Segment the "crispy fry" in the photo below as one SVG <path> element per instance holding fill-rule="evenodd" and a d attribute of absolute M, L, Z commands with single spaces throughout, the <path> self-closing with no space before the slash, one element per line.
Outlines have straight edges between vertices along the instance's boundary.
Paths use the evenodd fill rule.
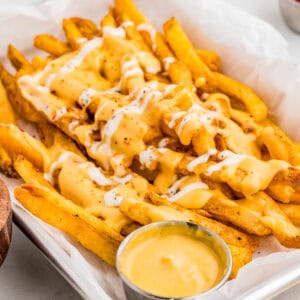
<path fill-rule="evenodd" d="M 15 117 L 14 112 L 10 103 L 8 99 L 6 91 L 1 81 L 0 82 L 0 123 L 13 124 L 15 124 Z"/>
<path fill-rule="evenodd" d="M 192 73 L 195 80 L 204 79 L 203 84 L 201 84 L 201 88 L 205 88 L 206 82 L 211 90 L 214 86 L 229 96 L 235 97 L 244 103 L 248 111 L 252 114 L 256 121 L 261 121 L 265 119 L 267 115 L 267 107 L 259 97 L 255 95 L 252 90 L 241 83 L 222 74 L 217 72 L 212 73 L 198 55 L 192 44 L 174 17 L 164 24 L 165 35 L 168 43 L 179 59 L 188 66 Z"/>
<path fill-rule="evenodd" d="M 23 156 L 21 155 L 16 155 L 14 159 L 13 164 L 15 170 L 26 183 L 29 183 L 37 185 L 41 185 L 46 187 L 50 189 L 53 189 L 53 187 L 49 182 L 44 179 L 43 173 L 42 173 L 36 168 L 35 168 L 33 164 Z"/>
<path fill-rule="evenodd" d="M 164 25 L 165 36 L 168 43 L 174 52 L 177 58 L 185 64 L 191 71 L 195 80 L 199 78 L 203 78 L 207 81 L 212 77 L 212 73 L 202 60 L 198 56 L 197 52 L 175 18 L 170 18 Z"/>
<path fill-rule="evenodd" d="M 67 44 L 61 41 L 50 35 L 46 34 L 40 34 L 42 35 L 37 35 L 34 40 L 34 45 L 35 47 L 44 51 L 54 56 L 60 56 L 64 54 L 69 52 L 71 50 Z"/>
<path fill-rule="evenodd" d="M 85 247 L 93 252 L 110 265 L 115 266 L 115 258 L 117 249 L 122 238 L 114 234 L 111 236 L 111 230 L 105 226 L 105 223 L 96 218 L 91 222 L 92 217 L 88 215 L 88 216 L 81 210 L 76 208 L 72 205 L 68 207 L 69 202 L 61 196 L 53 192 L 48 191 L 44 188 L 27 184 L 15 189 L 15 196 L 22 204 L 26 208 L 41 219 L 49 224 L 54 226 L 66 232 Z M 83 217 L 86 216 L 89 222 Z"/>
<path fill-rule="evenodd" d="M 32 72 L 32 67 L 30 63 L 20 51 L 12 45 L 10 44 L 8 47 L 7 56 L 11 63 L 17 71 L 21 69 L 29 73 Z"/>
<path fill-rule="evenodd" d="M 267 108 L 264 102 L 249 88 L 243 84 L 239 82 L 220 73 L 215 72 L 213 81 L 214 79 L 215 86 L 219 89 L 224 93 L 231 97 L 235 97 L 244 103 L 248 111 L 253 117 L 257 122 L 264 120 L 267 116 Z"/>
<path fill-rule="evenodd" d="M 94 37 L 99 35 L 99 29 L 98 29 L 96 24 L 92 21 L 91 20 L 77 17 L 74 17 L 70 19 L 72 20 L 70 21 L 74 22 L 77 27 L 83 36 L 87 38 L 87 39 L 91 39 Z"/>
<path fill-rule="evenodd" d="M 80 46 L 81 40 L 82 42 L 85 38 L 76 25 L 72 20 L 68 19 L 64 19 L 63 22 L 63 29 L 66 37 L 72 49 L 76 49 Z"/>
<path fill-rule="evenodd" d="M 46 67 L 46 66 L 51 60 L 51 58 L 47 57 L 42 57 L 37 55 L 32 58 L 32 66 L 35 71 L 38 71 Z"/>
<path fill-rule="evenodd" d="M 211 71 L 216 72 L 220 71 L 220 65 L 221 63 L 220 58 L 216 53 L 212 51 L 204 50 L 197 49 L 196 51 L 201 60 L 208 66 Z"/>
<path fill-rule="evenodd" d="M 12 158 L 10 157 L 5 149 L 0 146 L 0 172 L 9 177 L 17 178 L 18 176 L 18 175 L 14 169 L 13 164 Z"/>
<path fill-rule="evenodd" d="M 12 159 L 16 155 L 21 154 L 34 164 L 39 169 L 43 170 L 44 160 L 46 156 L 44 146 L 38 141 L 26 133 L 21 131 L 19 128 L 11 124 L 9 125 L 4 124 L 0 124 L 0 144 L 7 152 Z"/>
<path fill-rule="evenodd" d="M 259 141 L 266 146 L 269 152 L 272 159 L 277 159 L 284 160 L 289 162 L 293 165 L 299 165 L 300 161 L 300 153 L 299 148 L 296 143 L 292 141 L 290 137 L 289 137 L 278 127 L 271 122 L 267 122 L 268 125 L 262 129 L 259 137 Z"/>
<path fill-rule="evenodd" d="M 143 15 L 137 8 L 131 0 L 115 0 L 115 10 L 117 14 L 127 13 L 131 20 L 133 20 L 135 24 L 138 24 L 147 22 L 146 18 Z"/>
<path fill-rule="evenodd" d="M 217 219 L 221 221 L 229 222 L 235 225 L 249 233 L 254 234 L 258 236 L 265 236 L 270 234 L 271 230 L 266 226 L 264 224 L 252 211 L 239 205 L 236 205 L 234 201 L 231 201 L 227 199 L 221 199 L 217 197 L 207 202 L 207 203 L 203 208 L 211 214 Z"/>
<path fill-rule="evenodd" d="M 281 209 L 290 219 L 293 223 L 294 225 L 299 226 L 300 226 L 300 208 L 299 204 L 280 204 L 280 203 L 278 204 Z"/>
<path fill-rule="evenodd" d="M 109 26 L 111 27 L 115 27 L 113 28 L 117 27 L 116 21 L 113 15 L 112 9 L 110 8 L 109 12 L 104 16 L 100 23 L 101 27 Z"/>
<path fill-rule="evenodd" d="M 228 243 L 237 246 L 242 247 L 246 247 L 250 249 L 254 252 L 257 246 L 257 241 L 256 239 L 233 228 L 225 225 L 224 224 L 209 218 L 206 218 L 204 214 L 199 210 L 195 211 L 184 208 L 180 206 L 175 203 L 171 203 L 167 200 L 160 197 L 156 193 L 151 193 L 150 198 L 151 202 L 159 206 L 167 207 L 166 211 L 169 211 L 174 213 L 173 219 L 176 214 L 184 218 L 185 221 L 189 220 L 190 221 L 198 224 L 208 228 L 220 235 Z"/>
<path fill-rule="evenodd" d="M 23 118 L 29 121 L 36 122 L 40 122 L 44 119 L 41 114 L 36 111 L 30 103 L 23 98 L 17 85 L 16 80 L 4 67 L 1 63 L 0 65 L 0 76 L 2 83 L 6 90 L 9 101 L 12 105 L 16 113 Z"/>

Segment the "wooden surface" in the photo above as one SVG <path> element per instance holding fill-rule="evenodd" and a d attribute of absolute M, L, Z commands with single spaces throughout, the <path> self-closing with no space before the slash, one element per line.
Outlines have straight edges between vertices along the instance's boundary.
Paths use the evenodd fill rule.
<path fill-rule="evenodd" d="M 12 215 L 10 202 L 8 190 L 7 189 L 3 182 L 0 179 L 0 265 L 2 264 L 5 258 L 11 241 L 12 223 Z"/>

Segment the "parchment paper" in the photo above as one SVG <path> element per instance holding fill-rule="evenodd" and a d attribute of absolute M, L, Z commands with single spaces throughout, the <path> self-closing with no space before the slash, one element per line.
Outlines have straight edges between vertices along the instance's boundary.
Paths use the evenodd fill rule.
<path fill-rule="evenodd" d="M 174 16 L 179 20 L 197 47 L 214 50 L 221 55 L 223 68 L 226 73 L 238 79 L 252 87 L 267 103 L 271 113 L 291 136 L 300 141 L 300 121 L 298 115 L 300 111 L 299 91 L 300 81 L 300 66 L 290 63 L 287 42 L 269 25 L 264 22 L 221 1 L 215 0 L 134 0 L 137 4 L 158 29 L 168 17 Z M 24 224 L 38 242 L 42 244 L 77 286 L 84 297 L 90 299 L 124 299 L 120 281 L 114 270 L 60 231 L 44 223 L 25 210 L 14 198 L 12 193 L 13 189 L 20 181 L 5 179 L 9 186 L 13 202 L 13 209 L 15 214 Z M 35 6 L 21 5 L 0 6 L 0 55 L 3 61 L 8 43 L 12 43 L 27 54 L 32 55 L 32 41 L 35 35 L 46 32 L 62 37 L 61 22 L 62 18 L 73 16 L 88 17 L 97 22 L 106 12 L 111 2 L 107 0 L 53 0 Z M 283 247 L 273 238 L 268 238 L 263 240 L 254 260 L 249 264 L 240 270 L 237 278 L 229 282 L 209 299 L 235 299 L 241 294 L 281 270 L 300 262 L 300 250 L 288 250 Z"/>

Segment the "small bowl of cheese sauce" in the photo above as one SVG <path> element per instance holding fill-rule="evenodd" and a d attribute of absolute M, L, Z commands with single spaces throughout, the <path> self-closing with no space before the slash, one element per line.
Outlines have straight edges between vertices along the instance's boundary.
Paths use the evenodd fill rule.
<path fill-rule="evenodd" d="M 231 272 L 232 266 L 232 258 L 229 248 L 219 236 L 204 227 L 187 222 L 181 221 L 166 221 L 149 224 L 131 233 L 122 243 L 119 248 L 117 255 L 117 269 L 122 279 L 125 293 L 128 300 L 165 299 L 179 299 L 183 300 L 201 299 L 224 284 L 227 280 Z"/>

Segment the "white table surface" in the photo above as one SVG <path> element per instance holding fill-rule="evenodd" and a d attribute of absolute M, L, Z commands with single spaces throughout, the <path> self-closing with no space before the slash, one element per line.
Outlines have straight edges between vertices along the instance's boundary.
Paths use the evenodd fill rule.
<path fill-rule="evenodd" d="M 78 295 L 61 276 L 47 261 L 32 243 L 14 226 L 13 239 L 9 254 L 6 260 L 0 270 L 0 299 L 3 300 L 36 300 L 40 299 L 47 300 L 54 299 L 58 300 L 63 299 L 81 299 Z M 295 62 L 300 63 L 300 36 L 289 30 L 281 18 L 276 0 L 224 0 L 243 9 L 265 20 L 270 23 L 285 36 L 289 43 L 291 55 Z M 275 298 L 277 300 L 293 300 L 300 299 L 300 285 L 289 290 Z M 27 3 L 34 3 L 41 2 L 41 0 L 0 0 L 0 7 L 7 4 L 14 2 L 22 4 Z"/>

